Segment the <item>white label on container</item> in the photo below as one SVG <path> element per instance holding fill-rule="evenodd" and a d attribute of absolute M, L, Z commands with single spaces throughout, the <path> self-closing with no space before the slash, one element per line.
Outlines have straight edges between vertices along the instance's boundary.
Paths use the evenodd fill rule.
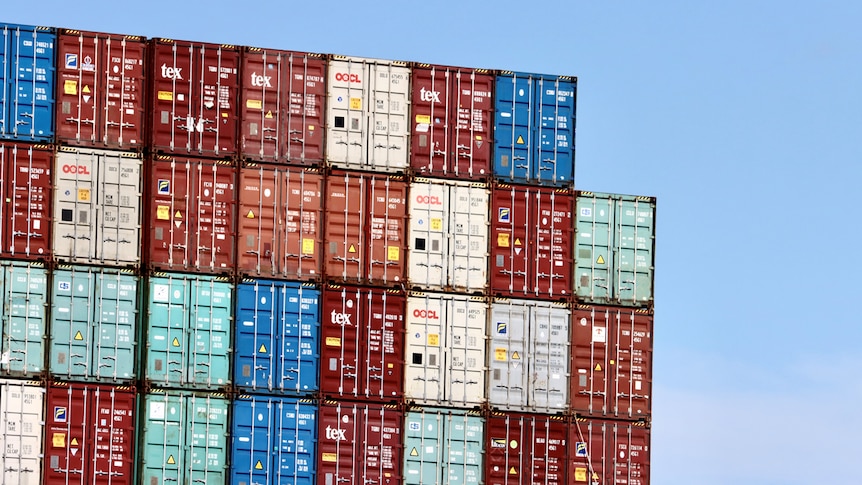
<path fill-rule="evenodd" d="M 642 387 L 641 385 L 641 381 L 635 381 L 635 390 L 640 391 Z"/>
<path fill-rule="evenodd" d="M 168 285 L 160 284 L 154 284 L 153 299 L 156 302 L 169 302 L 169 289 Z"/>
<path fill-rule="evenodd" d="M 159 402 L 152 402 L 150 408 L 150 419 L 163 420 L 165 417 L 165 403 Z"/>
<path fill-rule="evenodd" d="M 36 229 L 40 229 L 41 225 L 41 220 L 37 219 L 33 220 L 33 228 Z"/>
<path fill-rule="evenodd" d="M 593 330 L 592 342 L 605 343 L 606 341 L 606 329 L 603 327 L 594 327 Z"/>

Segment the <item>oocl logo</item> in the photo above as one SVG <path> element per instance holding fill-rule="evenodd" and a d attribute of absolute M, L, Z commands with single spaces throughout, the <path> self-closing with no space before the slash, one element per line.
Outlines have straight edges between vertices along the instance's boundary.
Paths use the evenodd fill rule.
<path fill-rule="evenodd" d="M 416 202 L 420 204 L 441 205 L 443 204 L 441 202 L 438 196 L 428 196 L 418 195 L 416 198 Z"/>
<path fill-rule="evenodd" d="M 336 73 L 334 78 L 338 81 L 341 81 L 353 83 L 360 83 L 361 81 L 358 74 Z"/>
<path fill-rule="evenodd" d="M 438 315 L 437 315 L 436 311 L 432 310 L 418 309 L 413 310 L 413 316 L 419 318 L 435 319 L 439 319 Z"/>
<path fill-rule="evenodd" d="M 63 165 L 61 169 L 63 173 L 88 175 L 90 174 L 88 166 L 82 165 L 75 165 L 67 164 Z"/>

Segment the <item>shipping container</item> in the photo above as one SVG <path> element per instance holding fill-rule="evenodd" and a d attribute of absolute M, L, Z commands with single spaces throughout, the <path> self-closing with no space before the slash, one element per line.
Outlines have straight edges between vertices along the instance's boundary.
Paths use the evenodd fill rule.
<path fill-rule="evenodd" d="M 140 422 L 140 450 L 136 461 L 139 472 L 139 483 L 143 485 L 168 484 L 228 484 L 228 469 L 229 401 L 221 394 L 196 393 L 185 391 L 170 391 L 154 390 L 150 393 L 142 394 L 142 414 Z"/>
<path fill-rule="evenodd" d="M 499 184 L 491 192 L 492 201 L 490 259 L 490 287 L 493 294 L 501 296 L 537 298 L 556 300 L 568 300 L 572 293 L 572 251 L 573 229 L 572 223 L 573 197 L 569 190 Z"/>
<path fill-rule="evenodd" d="M 501 71 L 496 78 L 495 155 L 494 171 L 497 178 L 508 182 L 560 186 L 572 186 L 574 182 L 575 166 L 575 132 L 577 79 L 573 77 L 520 73 Z"/>
<path fill-rule="evenodd" d="M 613 484 L 618 485 L 650 485 L 650 429 L 642 422 L 625 422 L 582 418 L 578 418 L 570 425 L 569 450 L 569 483 L 576 485 L 582 483 L 593 485 Z"/>
<path fill-rule="evenodd" d="M 494 90 L 494 76 L 484 69 L 478 69 L 417 64 L 412 68 L 411 141 L 410 165 L 416 174 L 460 179 L 485 180 L 491 175 L 491 154 L 493 137 L 494 109 L 492 94 Z"/>
<path fill-rule="evenodd" d="M 308 395 L 318 390 L 320 326 L 320 290 L 309 284 L 263 280 L 247 280 L 237 285 L 236 306 L 236 324 L 234 370 L 234 384 L 244 391 L 271 394 L 290 393 Z"/>
<path fill-rule="evenodd" d="M 404 476 L 405 485 L 437 484 L 442 485 L 478 485 L 484 483 L 484 419 L 479 413 L 437 408 L 425 408 L 417 407 L 407 412 L 405 417 Z"/>
<path fill-rule="evenodd" d="M 52 272 L 52 299 L 49 371 L 54 378 L 67 381 L 104 382 L 111 384 L 129 383 L 136 378 L 137 345 L 139 307 L 138 278 L 128 270 L 122 270 L 98 267 L 61 265 Z"/>
<path fill-rule="evenodd" d="M 147 218 L 149 229 L 148 243 L 149 263 L 152 268 L 163 270 L 220 274 L 232 274 L 235 268 L 236 200 L 236 167 L 227 162 L 188 158 L 157 156 L 150 162 L 147 194 L 149 203 Z"/>
<path fill-rule="evenodd" d="M 564 417 L 530 414 L 492 412 L 487 420 L 485 458 L 485 485 L 564 485 L 573 483 L 569 478 L 567 472 L 568 441 L 569 427 Z"/>
<path fill-rule="evenodd" d="M 0 141 L 0 245 L 0 256 L 17 259 L 34 260 L 47 260 L 50 256 L 51 247 L 50 238 L 53 193 L 51 171 L 54 164 L 53 152 L 48 145 L 37 145 Z"/>
<path fill-rule="evenodd" d="M 576 193 L 576 266 L 575 283 L 578 302 L 619 306 L 652 307 L 655 258 L 655 218 L 656 200 L 652 197 L 597 193 L 582 191 Z"/>
<path fill-rule="evenodd" d="M 565 303 L 524 300 L 495 299 L 491 304 L 490 327 L 488 397 L 492 408 L 511 411 L 522 411 L 555 414 L 564 412 L 568 409 L 570 350 L 570 323 L 571 311 Z"/>
<path fill-rule="evenodd" d="M 55 167 L 53 237 L 53 255 L 55 260 L 74 263 L 118 266 L 139 267 L 141 262 L 142 186 L 142 156 L 133 152 L 124 152 L 68 147 L 60 147 L 56 153 Z"/>
<path fill-rule="evenodd" d="M 401 285 L 405 277 L 407 206 L 408 185 L 402 177 L 346 171 L 332 171 L 326 179 L 326 214 L 324 218 L 325 276 L 331 281 L 388 286 Z"/>
<path fill-rule="evenodd" d="M 235 155 L 237 151 L 237 130 L 239 90 L 240 51 L 233 46 L 220 45 L 155 38 L 149 41 L 150 57 L 149 70 L 151 111 L 150 136 L 150 148 L 157 153 L 223 158 Z"/>
<path fill-rule="evenodd" d="M 0 288 L 3 296 L 2 317 L 2 354 L 0 354 L 0 375 L 16 377 L 39 377 L 44 367 L 45 351 L 45 337 L 48 332 L 47 320 L 48 276 L 43 264 L 6 261 L 0 261 Z"/>
<path fill-rule="evenodd" d="M 323 306 L 321 328 L 321 354 L 320 387 L 324 396 L 340 399 L 362 399 L 389 402 L 398 401 L 403 396 L 404 360 L 404 324 L 405 296 L 401 291 L 351 286 L 328 286 L 323 291 Z"/>
<path fill-rule="evenodd" d="M 54 28 L 0 23 L 2 31 L 2 42 L 0 42 L 0 61 L 2 67 L 0 77 L 0 139 L 14 140 L 26 142 L 52 142 L 54 137 L 54 114 L 56 70 L 55 64 L 56 32 Z"/>
<path fill-rule="evenodd" d="M 43 434 L 45 419 L 44 397 L 46 390 L 36 381 L 25 381 L 0 379 L 0 420 L 4 424 L 0 433 L 0 448 L 3 452 L 0 456 L 0 465 L 2 472 L 0 483 L 22 485 L 40 485 L 42 480 Z"/>
<path fill-rule="evenodd" d="M 486 385 L 486 335 L 488 303 L 485 297 L 434 293 L 412 292 L 407 299 L 405 350 L 405 400 L 424 405 L 467 408 L 480 408 L 487 402 Z"/>
<path fill-rule="evenodd" d="M 489 201 L 490 193 L 487 184 L 415 178 L 410 185 L 409 212 L 410 225 L 409 244 L 409 283 L 412 288 L 446 290 L 460 292 L 484 294 L 488 286 Z"/>
<path fill-rule="evenodd" d="M 242 274 L 257 278 L 274 278 L 309 281 L 321 279 L 324 176 L 315 169 L 288 167 L 269 167 L 258 165 L 247 165 L 239 169 L 238 248 L 238 271 Z"/>
<path fill-rule="evenodd" d="M 403 412 L 393 405 L 326 401 L 320 405 L 318 425 L 318 485 L 352 484 L 357 485 L 372 484 L 383 485 L 398 485 L 402 483 L 402 436 Z"/>
<path fill-rule="evenodd" d="M 240 154 L 243 159 L 274 163 L 287 163 L 305 165 L 320 165 L 324 159 L 324 109 L 326 94 L 326 61 L 324 55 L 246 47 L 242 54 L 241 127 Z"/>
<path fill-rule="evenodd" d="M 651 413 L 653 316 L 643 309 L 578 305 L 572 313 L 572 349 L 571 410 L 581 416 L 595 418 L 626 419 L 635 420 L 649 418 Z"/>
<path fill-rule="evenodd" d="M 238 396 L 233 403 L 231 451 L 231 484 L 238 485 L 271 484 L 276 485 L 315 485 L 317 462 L 317 424 L 318 407 L 313 401 L 271 396 Z"/>
<path fill-rule="evenodd" d="M 58 32 L 57 45 L 58 52 L 57 71 L 56 134 L 57 141 L 66 145 L 72 145 L 121 150 L 140 150 L 144 147 L 146 119 L 148 112 L 146 85 L 148 70 L 145 65 L 147 58 L 147 45 L 143 37 L 63 29 Z"/>
<path fill-rule="evenodd" d="M 410 70 L 404 62 L 340 56 L 331 56 L 329 63 L 327 89 L 327 118 L 326 153 L 329 166 L 354 170 L 368 170 L 380 172 L 404 172 L 408 166 L 409 138 Z"/>
<path fill-rule="evenodd" d="M 151 385 L 170 388 L 186 388 L 202 390 L 219 390 L 227 387 L 231 382 L 230 373 L 231 336 L 233 327 L 232 285 L 222 278 L 172 273 L 154 273 L 149 279 L 148 317 L 145 332 L 146 378 Z"/>
<path fill-rule="evenodd" d="M 47 392 L 47 418 L 45 422 L 44 463 L 44 485 L 93 484 L 130 485 L 134 483 L 134 469 L 136 461 L 135 431 L 137 397 L 133 388 L 59 382 L 51 385 Z"/>

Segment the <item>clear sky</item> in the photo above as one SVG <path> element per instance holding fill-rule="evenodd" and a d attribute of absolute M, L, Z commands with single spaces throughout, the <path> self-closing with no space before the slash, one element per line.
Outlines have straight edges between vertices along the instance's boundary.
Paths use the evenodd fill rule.
<path fill-rule="evenodd" d="M 857 485 L 862 483 L 862 414 L 858 410 L 862 395 L 862 203 L 862 1 L 791 2 L 772 0 L 546 1 L 307 1 L 105 1 L 3 1 L 2 21 L 242 45 L 578 76 L 576 185 L 579 189 L 658 196 L 654 415 L 652 484 L 659 485 Z"/>

